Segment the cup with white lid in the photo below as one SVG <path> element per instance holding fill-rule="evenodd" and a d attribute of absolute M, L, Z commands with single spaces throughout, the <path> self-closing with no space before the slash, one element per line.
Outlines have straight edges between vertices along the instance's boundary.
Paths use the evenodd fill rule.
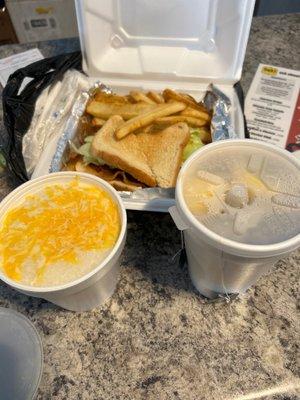
<path fill-rule="evenodd" d="M 116 287 L 118 277 L 120 257 L 125 244 L 127 224 L 126 211 L 119 195 L 114 188 L 102 179 L 88 174 L 69 171 L 46 175 L 30 181 L 22 185 L 9 194 L 0 204 L 0 279 L 17 290 L 30 296 L 43 298 L 64 308 L 75 311 L 86 311 L 100 305 L 112 295 Z"/>
<path fill-rule="evenodd" d="M 170 213 L 179 230 L 183 232 L 189 272 L 193 283 L 200 293 L 210 298 L 237 293 L 244 293 L 261 276 L 269 271 L 276 261 L 300 247 L 300 162 L 291 153 L 269 144 L 253 140 L 227 140 L 209 144 L 193 154 L 184 164 L 179 174 L 176 186 L 176 206 L 170 208 Z"/>

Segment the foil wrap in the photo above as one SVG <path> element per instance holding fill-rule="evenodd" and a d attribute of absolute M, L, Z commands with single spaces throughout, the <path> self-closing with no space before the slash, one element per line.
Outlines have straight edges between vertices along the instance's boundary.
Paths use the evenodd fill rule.
<path fill-rule="evenodd" d="M 70 117 L 67 122 L 65 129 L 58 141 L 55 153 L 52 159 L 49 171 L 50 173 L 57 172 L 61 170 L 64 163 L 67 162 L 68 155 L 69 145 L 71 141 L 77 144 L 76 141 L 77 131 L 79 120 L 85 111 L 86 105 L 90 97 L 94 94 L 95 90 L 100 90 L 106 93 L 112 93 L 112 90 L 100 82 L 96 82 L 90 89 L 86 91 L 82 91 L 78 98 L 75 102 L 72 109 Z"/>
<path fill-rule="evenodd" d="M 83 91 L 81 93 L 75 102 L 72 108 L 71 114 L 66 124 L 65 129 L 58 141 L 49 169 L 49 173 L 60 171 L 65 163 L 68 161 L 68 157 L 70 142 L 77 144 L 76 139 L 79 120 L 84 112 L 87 102 L 96 90 L 101 90 L 107 93 L 112 93 L 112 90 L 101 82 L 96 82 L 89 90 Z M 213 141 L 227 139 L 235 138 L 230 116 L 230 111 L 231 103 L 228 97 L 213 85 L 209 85 L 208 89 L 205 93 L 204 98 L 204 103 L 207 108 L 212 111 L 211 132 Z M 152 188 L 139 189 L 133 192 L 119 192 L 121 196 L 124 200 L 135 200 L 148 201 L 159 198 L 162 199 L 174 199 L 175 195 L 174 189 Z"/>
<path fill-rule="evenodd" d="M 214 85 L 210 85 L 206 94 L 204 98 L 204 103 L 208 110 L 212 111 L 211 129 L 212 141 L 215 141 L 227 139 L 233 139 L 237 137 L 233 129 L 230 115 L 230 111 L 231 103 L 229 98 L 221 91 L 216 87 Z"/>

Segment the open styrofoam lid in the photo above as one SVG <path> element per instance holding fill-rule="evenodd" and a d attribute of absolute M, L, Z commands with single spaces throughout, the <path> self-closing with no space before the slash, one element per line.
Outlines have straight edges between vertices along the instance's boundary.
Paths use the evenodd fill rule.
<path fill-rule="evenodd" d="M 105 83 L 118 84 L 127 79 L 146 82 L 161 81 L 171 83 L 185 82 L 196 83 L 204 80 L 232 84 L 240 79 L 241 73 L 250 27 L 255 0 L 136 0 L 76 0 L 77 16 L 85 69 L 89 76 L 100 77 Z"/>
<path fill-rule="evenodd" d="M 42 370 L 43 358 L 42 344 L 39 336 L 35 328 L 30 321 L 21 314 L 9 309 L 0 307 L 0 399 L 29 400 L 34 398 L 40 382 Z"/>

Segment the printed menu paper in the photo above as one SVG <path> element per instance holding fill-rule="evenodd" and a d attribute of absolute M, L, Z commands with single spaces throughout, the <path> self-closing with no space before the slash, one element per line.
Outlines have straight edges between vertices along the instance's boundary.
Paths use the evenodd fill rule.
<path fill-rule="evenodd" d="M 268 142 L 279 146 L 293 152 L 297 152 L 296 156 L 300 157 L 300 97 L 299 93 L 300 83 L 300 71 L 260 64 L 258 68 L 246 98 L 245 107 L 245 114 L 250 135 L 251 138 Z"/>
<path fill-rule="evenodd" d="M 39 50 L 36 48 L 20 53 L 16 54 L 6 58 L 0 60 L 0 82 L 4 88 L 10 75 L 17 70 L 28 65 L 37 61 L 43 59 L 43 56 Z M 23 84 L 24 87 L 24 81 Z"/>

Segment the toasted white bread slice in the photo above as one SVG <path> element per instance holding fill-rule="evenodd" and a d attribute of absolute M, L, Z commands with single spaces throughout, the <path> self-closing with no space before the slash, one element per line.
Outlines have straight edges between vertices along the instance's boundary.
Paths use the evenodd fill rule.
<path fill-rule="evenodd" d="M 189 140 L 190 135 L 188 125 L 181 122 L 166 128 L 160 131 L 151 133 L 145 132 L 136 133 L 137 139 L 140 147 L 147 158 L 147 161 L 156 179 L 158 186 L 164 188 L 174 187 L 182 161 L 183 150 Z"/>
<path fill-rule="evenodd" d="M 139 145 L 138 140 L 135 134 L 131 134 L 121 140 L 117 140 L 115 137 L 115 130 L 124 123 L 122 117 L 114 114 L 95 135 L 91 145 L 91 152 L 93 156 L 99 157 L 108 164 L 113 166 L 128 173 L 141 182 L 142 182 L 149 186 L 156 186 L 157 183 L 154 175 L 149 166 L 145 155 Z"/>

